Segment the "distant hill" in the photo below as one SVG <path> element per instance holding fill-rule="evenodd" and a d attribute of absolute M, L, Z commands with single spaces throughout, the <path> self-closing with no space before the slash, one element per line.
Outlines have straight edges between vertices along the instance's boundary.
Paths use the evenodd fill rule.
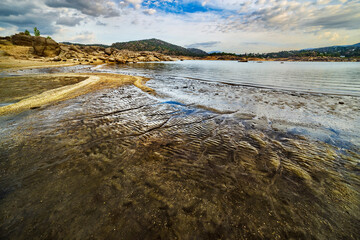
<path fill-rule="evenodd" d="M 59 42 L 66 45 L 70 45 L 83 46 L 97 46 L 106 48 L 110 47 L 109 45 L 99 44 L 82 44 L 78 43 L 64 42 Z"/>
<path fill-rule="evenodd" d="M 301 56 L 299 57 L 308 56 L 325 56 L 338 57 L 342 56 L 347 57 L 359 57 L 360 55 L 360 43 L 356 43 L 358 44 L 339 46 L 333 46 L 317 48 L 311 48 L 299 50 L 287 51 L 283 51 L 274 53 L 262 54 L 266 57 L 276 58 L 277 57 L 284 58 L 282 57 L 286 57 Z"/>
<path fill-rule="evenodd" d="M 333 54 L 337 54 L 337 55 L 349 57 L 354 56 L 360 56 L 360 43 L 359 43 L 352 45 L 338 46 L 334 46 L 318 48 L 310 49 L 313 51 L 319 52 L 320 53 Z"/>
<path fill-rule="evenodd" d="M 223 53 L 220 51 L 212 51 L 208 52 L 208 54 L 214 54 Z"/>
<path fill-rule="evenodd" d="M 119 49 L 125 49 L 133 51 L 153 51 L 162 53 L 166 55 L 172 55 L 195 56 L 206 56 L 207 54 L 206 52 L 199 49 L 193 48 L 186 48 L 172 44 L 166 42 L 158 39 L 152 38 L 154 39 L 149 39 L 136 41 L 124 42 L 119 42 L 112 44 L 112 47 Z"/>
<path fill-rule="evenodd" d="M 332 49 L 345 48 L 360 47 L 360 43 L 356 43 L 358 44 L 348 45 L 342 45 L 330 46 L 326 47 L 314 48 L 310 48 L 299 50 L 301 51 L 305 51 L 312 50 L 321 51 L 327 49 Z"/>

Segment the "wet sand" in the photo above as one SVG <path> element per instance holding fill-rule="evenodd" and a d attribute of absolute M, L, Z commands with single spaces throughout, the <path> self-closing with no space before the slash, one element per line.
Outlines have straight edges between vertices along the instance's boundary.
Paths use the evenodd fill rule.
<path fill-rule="evenodd" d="M 95 73 L 91 75 L 87 74 L 80 74 L 64 73 L 62 74 L 39 75 L 33 76 L 25 76 L 14 78 L 15 77 L 1 79 L 0 85 L 2 96 L 0 99 L 3 102 L 12 102 L 21 99 L 21 100 L 15 103 L 0 107 L 0 115 L 3 115 L 20 112 L 26 110 L 40 107 L 48 104 L 73 98 L 90 92 L 108 88 L 114 88 L 126 84 L 132 84 L 145 91 L 152 92 L 151 88 L 147 87 L 142 83 L 147 82 L 145 78 L 129 76 L 127 75 Z M 41 92 L 49 87 L 52 90 Z"/>
<path fill-rule="evenodd" d="M 156 238 L 165 239 L 356 239 L 360 234 L 360 203 L 359 152 L 355 149 L 348 149 L 290 134 L 284 131 L 257 127 L 263 121 L 250 115 L 226 112 L 217 112 L 174 101 L 166 101 L 135 86 L 142 86 L 143 79 L 129 77 L 129 84 L 108 88 L 107 84 L 85 94 L 30 110 L 0 117 L 0 186 L 0 239 L 152 239 Z M 92 74 L 101 79 L 102 74 Z"/>
<path fill-rule="evenodd" d="M 23 69 L 37 68 L 52 67 L 59 67 L 77 65 L 73 63 L 51 62 L 44 62 L 42 59 L 34 60 L 16 59 L 12 57 L 0 57 L 0 72 L 5 71 L 9 71 Z"/>

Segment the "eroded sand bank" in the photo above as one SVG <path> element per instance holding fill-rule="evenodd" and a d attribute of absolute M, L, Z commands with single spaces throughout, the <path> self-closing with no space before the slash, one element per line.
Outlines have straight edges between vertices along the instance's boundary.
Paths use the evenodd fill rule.
<path fill-rule="evenodd" d="M 145 91 L 150 92 L 154 91 L 142 83 L 146 81 L 146 78 L 125 75 L 113 74 L 109 74 L 95 73 L 91 75 L 89 74 L 74 74 L 68 73 L 66 74 L 38 75 L 37 74 L 36 78 L 66 77 L 81 78 L 84 80 L 77 83 L 49 90 L 28 98 L 26 98 L 20 101 L 6 106 L 0 107 L 0 115 L 19 112 L 22 111 L 43 106 L 44 105 L 72 98 L 97 90 L 108 88 L 113 88 L 118 87 L 125 84 L 133 84 L 139 88 Z M 28 76 L 29 79 L 33 76 Z"/>

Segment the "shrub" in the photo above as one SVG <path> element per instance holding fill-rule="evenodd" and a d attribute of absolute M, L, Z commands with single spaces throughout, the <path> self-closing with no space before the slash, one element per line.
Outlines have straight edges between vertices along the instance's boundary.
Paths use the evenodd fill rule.
<path fill-rule="evenodd" d="M 24 31 L 25 35 L 29 35 L 30 37 L 30 32 L 27 30 Z"/>
<path fill-rule="evenodd" d="M 49 36 L 47 36 L 47 39 L 53 39 Z"/>
<path fill-rule="evenodd" d="M 40 36 L 40 32 L 37 28 L 36 26 L 34 29 L 34 35 L 36 36 Z"/>

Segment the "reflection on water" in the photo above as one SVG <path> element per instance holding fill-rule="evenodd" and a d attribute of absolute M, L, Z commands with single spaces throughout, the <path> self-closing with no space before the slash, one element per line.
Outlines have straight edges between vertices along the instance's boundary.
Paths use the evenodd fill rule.
<path fill-rule="evenodd" d="M 240 63 L 236 61 L 180 61 L 176 62 L 150 63 L 142 63 L 129 65 L 111 66 L 106 67 L 112 71 L 127 72 L 132 74 L 137 73 L 143 75 L 157 76 L 156 75 L 177 77 L 195 79 L 204 81 L 217 82 L 247 86 L 254 86 L 280 89 L 322 93 L 328 93 L 360 96 L 360 63 L 356 62 L 288 62 L 281 64 L 278 62 L 265 62 L 262 64 L 257 64 L 256 62 Z"/>
<path fill-rule="evenodd" d="M 347 138 L 353 144 L 344 146 L 330 142 L 313 140 L 303 136 L 304 129 L 326 135 L 330 132 L 341 137 L 347 131 L 334 128 L 324 130 L 304 118 L 297 122 L 291 120 L 258 116 L 260 111 L 246 111 L 247 106 L 260 107 L 249 100 L 254 98 L 263 105 L 263 109 L 273 106 L 279 113 L 282 106 L 293 114 L 304 115 L 298 112 L 306 112 L 320 117 L 324 115 L 334 119 L 343 119 L 343 113 L 349 113 L 348 120 L 358 117 L 357 113 L 351 114 L 351 109 L 358 107 L 349 103 L 359 101 L 356 97 L 305 95 L 247 88 L 210 83 L 202 84 L 194 80 L 180 81 L 176 78 L 164 77 L 148 82 L 160 93 L 156 97 L 147 94 L 133 86 L 99 91 L 55 104 L 13 115 L 0 117 L 0 239 L 257 239 L 357 239 L 360 234 L 360 210 L 359 145 Z M 215 98 L 216 107 L 197 103 L 196 99 Z M 242 106 L 226 108 L 230 98 Z M 292 127 L 294 132 L 285 130 L 283 126 Z"/>

